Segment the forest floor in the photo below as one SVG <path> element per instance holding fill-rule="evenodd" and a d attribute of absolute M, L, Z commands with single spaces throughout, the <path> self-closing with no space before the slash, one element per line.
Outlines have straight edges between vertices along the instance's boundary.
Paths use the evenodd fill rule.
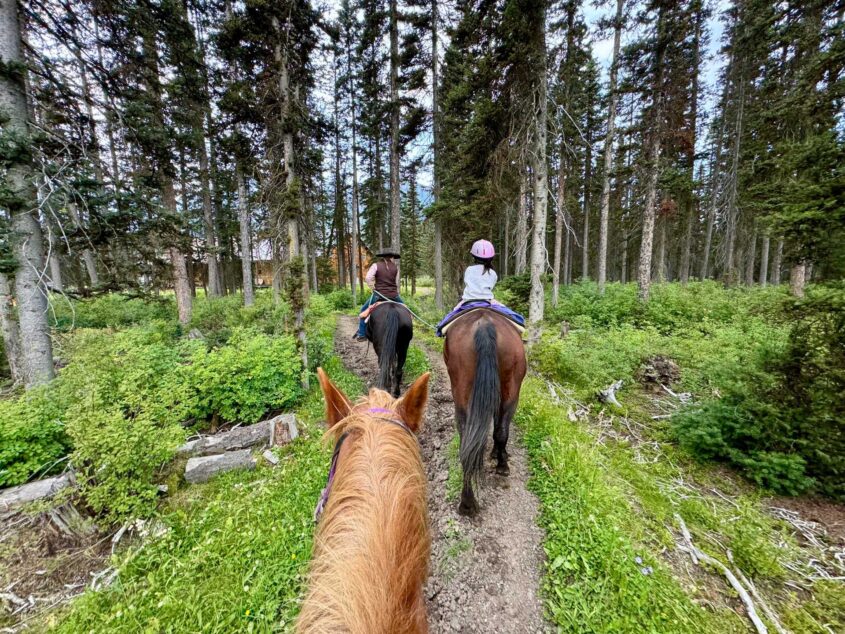
<path fill-rule="evenodd" d="M 537 525 L 539 500 L 525 487 L 529 477 L 528 460 L 517 430 L 509 446 L 511 475 L 506 478 L 496 475 L 491 461 L 481 493 L 482 512 L 472 520 L 457 514 L 457 499 L 459 470 L 455 464 L 455 428 L 453 420 L 453 405 L 447 373 L 440 354 L 423 345 L 415 344 L 425 352 L 432 373 L 429 402 L 420 442 L 429 481 L 429 513 L 433 540 L 430 576 L 426 590 L 431 632 L 534 633 L 553 631 L 544 620 L 540 591 L 543 568 L 542 532 Z M 371 345 L 351 340 L 357 324 L 355 317 L 340 316 L 334 348 L 346 366 L 372 386 L 376 374 L 377 360 Z"/>

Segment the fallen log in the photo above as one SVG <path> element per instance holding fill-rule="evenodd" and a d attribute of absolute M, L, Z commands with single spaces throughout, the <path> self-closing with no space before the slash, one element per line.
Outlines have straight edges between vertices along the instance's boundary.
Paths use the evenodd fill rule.
<path fill-rule="evenodd" d="M 205 482 L 217 474 L 237 469 L 246 469 L 251 470 L 255 468 L 256 462 L 248 448 L 214 455 L 189 458 L 185 468 L 185 480 L 191 483 L 198 483 Z"/>
<path fill-rule="evenodd" d="M 188 455 L 206 455 L 221 454 L 229 451 L 250 448 L 264 444 L 274 446 L 286 444 L 298 437 L 298 429 L 295 414 L 287 413 L 252 425 L 237 427 L 231 430 L 189 441 L 184 444 L 177 450 L 177 454 Z"/>
<path fill-rule="evenodd" d="M 73 476 L 69 473 L 5 489 L 0 492 L 0 509 L 8 509 L 23 504 L 52 497 L 59 491 L 73 484 Z"/>

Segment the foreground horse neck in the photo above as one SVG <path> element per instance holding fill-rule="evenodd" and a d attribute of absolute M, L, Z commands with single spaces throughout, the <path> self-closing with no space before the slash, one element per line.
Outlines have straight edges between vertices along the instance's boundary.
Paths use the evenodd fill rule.
<path fill-rule="evenodd" d="M 337 470 L 328 501 L 315 536 L 314 556 L 310 573 L 310 584 L 297 626 L 298 632 L 350 632 L 356 634 L 407 634 L 427 632 L 423 587 L 427 572 L 430 545 L 426 509 L 426 479 L 416 439 L 401 427 L 354 413 L 332 430 L 335 437 L 349 433 L 340 450 Z M 386 392 L 372 391 L 367 406 L 385 406 L 391 403 Z M 373 404 L 373 397 L 384 399 Z"/>

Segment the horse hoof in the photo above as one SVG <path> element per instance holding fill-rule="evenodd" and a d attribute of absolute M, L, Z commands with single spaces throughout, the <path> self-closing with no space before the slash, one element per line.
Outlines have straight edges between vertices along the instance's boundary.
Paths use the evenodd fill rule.
<path fill-rule="evenodd" d="M 478 514 L 479 510 L 477 503 L 468 504 L 462 500 L 459 504 L 458 509 L 459 514 L 463 516 L 472 517 Z"/>
<path fill-rule="evenodd" d="M 500 475 L 501 476 L 509 476 L 510 474 L 510 470 L 508 465 L 497 465 L 496 470 L 496 474 Z"/>

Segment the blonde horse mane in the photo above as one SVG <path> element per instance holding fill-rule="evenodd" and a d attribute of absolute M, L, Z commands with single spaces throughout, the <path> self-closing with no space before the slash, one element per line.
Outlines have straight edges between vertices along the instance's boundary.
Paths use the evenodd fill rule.
<path fill-rule="evenodd" d="M 368 408 L 389 408 L 399 420 L 395 401 L 384 390 L 372 389 L 368 396 L 358 401 L 349 414 L 326 432 L 326 438 L 335 441 L 346 433 L 328 501 L 316 531 L 308 589 L 297 624 L 297 632 L 375 634 L 425 632 L 427 628 L 422 587 L 427 575 L 430 544 L 427 519 L 426 478 L 416 438 L 398 425 L 382 420 L 390 415 L 375 416 Z"/>

